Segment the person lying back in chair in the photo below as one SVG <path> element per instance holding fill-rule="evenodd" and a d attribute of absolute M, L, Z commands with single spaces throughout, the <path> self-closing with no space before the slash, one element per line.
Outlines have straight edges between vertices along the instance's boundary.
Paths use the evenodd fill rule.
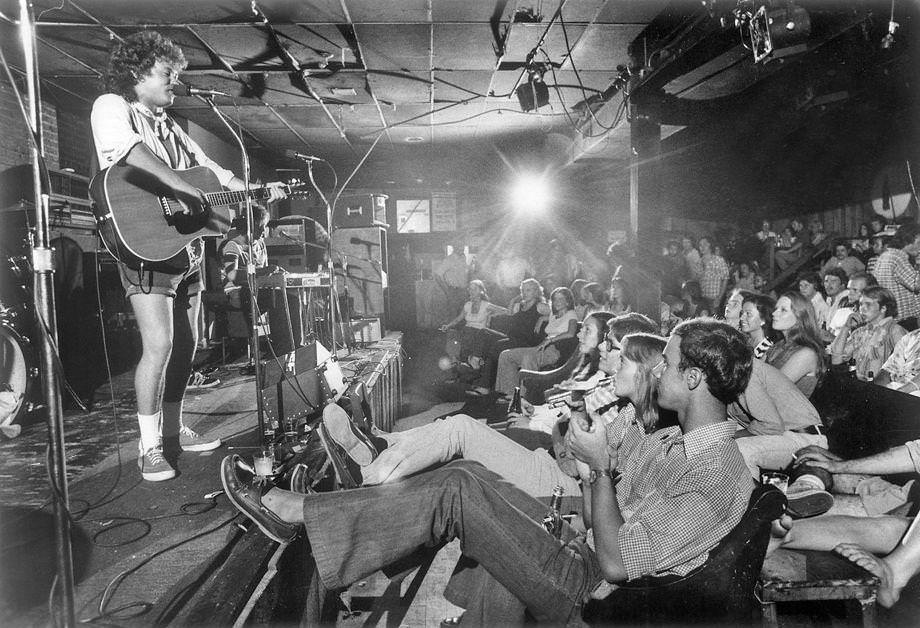
<path fill-rule="evenodd" d="M 734 441 L 734 424 L 727 421 L 726 404 L 743 390 L 750 375 L 752 352 L 741 332 L 713 320 L 692 320 L 679 325 L 670 336 L 654 375 L 659 381 L 659 404 L 676 412 L 680 427 L 662 429 L 650 437 L 608 444 L 607 431 L 588 424 L 583 413 L 573 415 L 571 431 L 574 454 L 591 469 L 584 500 L 593 526 L 594 548 L 581 541 L 566 543 L 572 531 L 565 528 L 561 540 L 542 527 L 545 505 L 474 462 L 456 461 L 391 485 L 304 496 L 274 488 L 264 491 L 240 470 L 240 456 L 228 456 L 221 464 L 221 477 L 228 499 L 274 541 L 289 542 L 304 525 L 322 585 L 338 590 L 418 550 L 459 538 L 465 556 L 479 563 L 501 587 L 483 587 L 480 592 L 507 591 L 540 622 L 578 621 L 582 604 L 604 581 L 617 583 L 648 575 L 686 574 L 705 562 L 711 549 L 741 520 L 753 491 L 753 482 Z"/>

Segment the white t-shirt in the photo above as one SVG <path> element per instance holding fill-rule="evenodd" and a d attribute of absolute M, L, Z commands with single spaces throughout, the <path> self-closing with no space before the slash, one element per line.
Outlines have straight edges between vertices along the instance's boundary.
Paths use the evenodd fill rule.
<path fill-rule="evenodd" d="M 551 339 L 565 332 L 569 329 L 569 322 L 578 320 L 574 310 L 568 310 L 558 317 L 554 314 L 550 315 L 549 320 L 546 326 L 545 331 L 547 338 Z"/>

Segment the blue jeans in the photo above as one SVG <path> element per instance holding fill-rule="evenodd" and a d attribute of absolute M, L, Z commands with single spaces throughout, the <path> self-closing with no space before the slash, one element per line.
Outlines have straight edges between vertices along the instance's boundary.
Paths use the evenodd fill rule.
<path fill-rule="evenodd" d="M 441 468 L 394 484 L 303 497 L 303 512 L 306 531 L 323 585 L 331 589 L 342 589 L 423 547 L 433 547 L 459 538 L 463 554 L 480 565 L 511 594 L 539 621 L 579 624 L 582 602 L 602 578 L 595 554 L 583 544 L 564 543 L 546 532 L 540 523 L 547 506 L 478 464 L 468 461 L 455 461 Z"/>

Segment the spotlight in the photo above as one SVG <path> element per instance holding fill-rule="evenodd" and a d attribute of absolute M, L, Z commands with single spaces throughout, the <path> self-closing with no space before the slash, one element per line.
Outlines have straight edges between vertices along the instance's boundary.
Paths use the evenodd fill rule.
<path fill-rule="evenodd" d="M 548 206 L 551 199 L 548 182 L 544 176 L 531 174 L 521 174 L 511 189 L 511 204 L 518 211 L 522 211 L 542 213 Z"/>
<path fill-rule="evenodd" d="M 791 3 L 782 8 L 772 10 L 764 3 L 750 18 L 749 29 L 751 44 L 754 54 L 755 62 L 761 61 L 777 50 L 805 43 L 811 32 L 810 18 L 806 10 Z"/>
<path fill-rule="evenodd" d="M 528 81 L 518 86 L 515 92 L 523 112 L 532 111 L 549 103 L 549 90 L 543 79 L 543 68 L 538 66 L 528 70 L 529 76 Z"/>

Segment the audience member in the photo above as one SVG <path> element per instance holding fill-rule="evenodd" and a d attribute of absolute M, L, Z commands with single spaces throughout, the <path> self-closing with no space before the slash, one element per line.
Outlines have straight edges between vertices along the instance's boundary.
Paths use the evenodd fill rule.
<path fill-rule="evenodd" d="M 827 441 L 818 411 L 791 381 L 777 369 L 760 360 L 754 360 L 751 378 L 743 394 L 728 406 L 728 416 L 740 425 L 735 438 L 749 471 L 754 479 L 759 480 L 761 469 L 775 470 L 784 469 L 792 462 L 796 451 L 809 445 L 827 447 Z"/>
<path fill-rule="evenodd" d="M 884 231 L 886 225 L 884 220 L 877 216 L 874 216 L 869 222 L 870 226 L 870 230 L 873 235 L 877 234 Z"/>
<path fill-rule="evenodd" d="M 760 242 L 765 242 L 770 239 L 777 240 L 777 235 L 772 229 L 771 222 L 767 220 L 763 220 L 761 224 L 761 229 L 755 234 L 757 238 Z"/>
<path fill-rule="evenodd" d="M 596 282 L 588 282 L 582 289 L 582 299 L 585 305 L 585 316 L 595 312 L 605 311 L 604 306 L 606 299 L 606 295 L 602 286 Z"/>
<path fill-rule="evenodd" d="M 798 278 L 798 285 L 799 291 L 812 306 L 815 315 L 815 319 L 819 330 L 823 328 L 826 323 L 828 306 L 823 295 L 820 293 L 819 288 L 822 284 L 820 276 L 814 272 L 807 271 L 800 274 Z"/>
<path fill-rule="evenodd" d="M 905 329 L 912 330 L 917 329 L 917 318 L 920 313 L 920 270 L 911 265 L 909 257 L 920 252 L 920 225 L 912 222 L 901 226 L 888 243 L 885 250 L 880 254 L 874 273 L 880 286 L 890 290 L 897 302 L 898 321 Z"/>
<path fill-rule="evenodd" d="M 481 595 L 503 587 L 521 603 L 520 621 L 525 608 L 539 623 L 577 622 L 585 595 L 606 581 L 617 583 L 647 575 L 685 575 L 706 561 L 709 551 L 741 521 L 753 487 L 726 421 L 725 404 L 743 390 L 750 373 L 750 351 L 739 331 L 711 321 L 694 321 L 679 325 L 666 347 L 660 367 L 656 368 L 661 406 L 676 411 L 681 427 L 661 429 L 659 438 L 648 439 L 629 429 L 622 441 L 609 439 L 607 430 L 591 430 L 584 415 L 574 416 L 569 431 L 573 454 L 592 469 L 583 492 L 586 525 L 593 528 L 594 551 L 584 544 L 557 539 L 540 525 L 546 506 L 479 465 L 462 460 L 387 487 L 302 495 L 273 488 L 262 494 L 239 469 L 239 456 L 227 456 L 221 466 L 221 478 L 229 501 L 271 538 L 286 543 L 305 525 L 319 577 L 317 586 L 342 590 L 358 579 L 414 553 L 420 547 L 432 547 L 458 537 L 465 556 L 478 563 L 491 580 L 477 592 Z M 485 601 L 471 596 L 467 602 L 485 607 Z"/>
<path fill-rule="evenodd" d="M 495 281 L 501 293 L 502 302 L 512 299 L 516 296 L 520 285 L 526 278 L 533 276 L 533 270 L 527 259 L 520 255 L 514 246 L 507 246 L 501 248 L 500 257 L 495 270 Z"/>
<path fill-rule="evenodd" d="M 865 265 L 857 257 L 850 255 L 850 250 L 845 242 L 841 241 L 834 246 L 834 255 L 822 266 L 820 274 L 824 277 L 830 269 L 839 268 L 843 270 L 847 276 L 851 275 L 857 272 L 861 272 L 865 270 Z"/>
<path fill-rule="evenodd" d="M 778 269 L 782 271 L 800 257 L 804 243 L 795 232 L 792 225 L 783 228 L 774 256 L 775 263 Z"/>
<path fill-rule="evenodd" d="M 888 387 L 909 394 L 920 395 L 920 330 L 915 330 L 903 336 L 895 346 L 891 354 L 874 380 L 876 384 Z"/>
<path fill-rule="evenodd" d="M 748 262 L 740 262 L 737 268 L 732 274 L 733 288 L 750 292 L 756 291 L 755 282 L 755 273 L 752 271 L 751 266 Z"/>
<path fill-rule="evenodd" d="M 507 309 L 490 302 L 484 283 L 480 280 L 474 279 L 468 283 L 468 292 L 469 300 L 465 302 L 457 316 L 449 322 L 441 326 L 439 330 L 448 332 L 447 353 L 453 362 L 464 360 L 474 369 L 481 368 L 484 351 L 484 337 L 480 332 L 488 327 L 491 318 L 495 315 L 508 314 Z"/>
<path fill-rule="evenodd" d="M 681 240 L 682 255 L 685 261 L 686 277 L 692 281 L 699 281 L 702 275 L 702 270 L 701 257 L 699 252 L 695 246 L 693 239 L 689 236 L 683 236 Z"/>
<path fill-rule="evenodd" d="M 583 296 L 582 289 L 588 282 L 583 279 L 578 278 L 573 280 L 569 288 L 573 295 L 575 302 L 575 308 L 576 316 L 579 321 L 583 320 L 586 314 L 586 305 Z"/>
<path fill-rule="evenodd" d="M 905 586 L 920 570 L 920 533 L 917 516 L 912 519 L 890 515 L 870 517 L 835 515 L 828 515 L 797 521 L 785 516 L 774 523 L 772 548 L 785 547 L 791 549 L 834 551 L 879 577 L 878 602 L 888 609 L 897 603 Z M 920 441 L 912 442 L 860 460 L 843 461 L 826 451 L 813 448 L 803 451 L 800 460 L 813 469 L 817 467 L 836 473 L 868 473 L 873 474 L 920 473 Z M 817 476 L 812 474 L 811 479 L 822 487 L 824 482 Z"/>
<path fill-rule="evenodd" d="M 681 297 L 687 306 L 684 309 L 684 318 L 687 319 L 698 317 L 705 317 L 710 315 L 711 311 L 702 296 L 702 292 L 699 282 L 690 280 L 685 282 L 682 286 L 681 291 Z"/>
<path fill-rule="evenodd" d="M 729 276 L 729 268 L 724 258 L 713 251 L 712 240 L 708 237 L 702 237 L 699 241 L 699 246 L 701 258 L 702 272 L 700 280 L 700 285 L 703 298 L 708 303 L 708 308 L 712 311 L 719 305 L 726 288 Z"/>
<path fill-rule="evenodd" d="M 500 395 L 510 396 L 518 381 L 518 374 L 521 368 L 535 370 L 541 367 L 555 364 L 561 357 L 556 344 L 562 340 L 576 337 L 578 323 L 574 310 L 574 300 L 569 288 L 555 288 L 550 298 L 551 313 L 547 315 L 547 323 L 544 331 L 546 338 L 535 347 L 521 347 L 503 350 L 499 356 L 496 379 L 496 389 Z"/>
<path fill-rule="evenodd" d="M 776 305 L 775 301 L 767 295 L 753 294 L 746 294 L 743 299 L 740 320 L 740 330 L 747 335 L 749 343 L 753 350 L 755 360 L 764 360 L 768 351 L 773 345 L 778 334 L 772 325 L 772 313 Z"/>
<path fill-rule="evenodd" d="M 868 222 L 862 222 L 859 227 L 856 237 L 851 240 L 852 252 L 860 256 L 867 256 L 871 250 L 871 237 L 872 235 L 871 228 Z"/>
<path fill-rule="evenodd" d="M 630 286 L 622 278 L 614 277 L 610 283 L 609 298 L 604 308 L 605 310 L 617 315 L 632 311 L 634 306 L 634 300 Z"/>
<path fill-rule="evenodd" d="M 786 376 L 796 384 L 806 397 L 810 397 L 825 369 L 824 349 L 811 305 L 799 292 L 785 292 L 778 300 L 773 315 L 773 328 L 784 336 L 767 353 L 766 362 L 781 370 Z"/>
<path fill-rule="evenodd" d="M 858 380 L 871 382 L 881 370 L 897 343 L 906 333 L 902 327 L 894 322 L 897 317 L 897 305 L 893 296 L 888 290 L 879 286 L 873 286 L 863 290 L 859 303 L 859 311 L 850 315 L 840 332 L 829 348 L 832 365 L 847 364 L 852 358 L 855 362 L 855 373 Z"/>
<path fill-rule="evenodd" d="M 881 235 L 875 235 L 870 238 L 870 249 L 866 263 L 866 270 L 874 276 L 880 255 L 885 250 L 889 237 Z"/>
<path fill-rule="evenodd" d="M 434 280 L 443 292 L 447 301 L 447 311 L 451 313 L 458 312 L 467 300 L 469 281 L 469 268 L 463 244 L 458 241 L 451 246 L 451 251 L 433 272 Z"/>
<path fill-rule="evenodd" d="M 529 278 L 522 281 L 519 287 L 519 295 L 511 302 L 509 317 L 496 317 L 496 321 L 501 318 L 500 333 L 490 333 L 495 330 L 482 330 L 480 339 L 483 361 L 480 370 L 479 378 L 475 381 L 475 387 L 468 393 L 477 396 L 481 396 L 489 393 L 494 382 L 499 357 L 502 351 L 513 348 L 535 346 L 543 339 L 539 329 L 541 318 L 550 314 L 551 309 L 543 295 L 543 289 L 536 279 Z"/>
<path fill-rule="evenodd" d="M 832 268 L 823 272 L 823 284 L 826 296 L 826 317 L 824 327 L 822 331 L 822 340 L 828 343 L 832 342 L 846 321 L 846 314 L 838 315 L 842 308 L 847 310 L 848 294 L 846 288 L 848 280 L 847 275 L 842 268 Z"/>
<path fill-rule="evenodd" d="M 821 220 L 814 217 L 809 223 L 810 236 L 808 242 L 811 247 L 816 247 L 822 243 L 830 235 L 825 232 L 823 224 Z"/>
<path fill-rule="evenodd" d="M 740 319 L 743 301 L 745 297 L 748 293 L 738 288 L 734 288 L 731 292 L 726 300 L 724 308 L 724 318 L 725 322 L 734 328 L 740 329 Z"/>

